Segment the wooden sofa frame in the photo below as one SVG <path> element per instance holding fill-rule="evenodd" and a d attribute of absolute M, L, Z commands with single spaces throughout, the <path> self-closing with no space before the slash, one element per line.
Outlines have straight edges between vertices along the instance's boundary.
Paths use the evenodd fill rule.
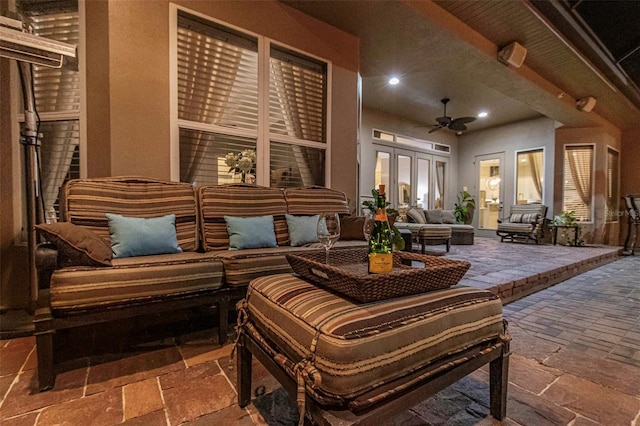
<path fill-rule="evenodd" d="M 356 414 L 347 409 L 341 410 L 324 409 L 307 394 L 305 403 L 307 419 L 318 425 L 366 425 L 379 426 L 383 420 L 390 419 L 430 397 L 486 364 L 489 363 L 490 385 L 490 413 L 496 420 L 501 420 L 506 416 L 509 358 L 510 353 L 508 340 L 497 342 L 491 351 L 483 351 L 480 355 L 436 375 L 421 385 L 408 391 L 401 396 L 379 405 L 364 413 Z M 237 345 L 236 359 L 238 402 L 241 408 L 247 406 L 251 400 L 252 357 L 255 356 L 262 364 L 278 381 L 295 401 L 297 393 L 297 383 L 262 347 L 249 333 L 240 333 Z"/>
<path fill-rule="evenodd" d="M 54 387 L 57 368 L 55 336 L 58 331 L 84 326 L 196 308 L 210 309 L 217 307 L 219 343 L 223 345 L 227 341 L 229 311 L 235 308 L 235 302 L 245 297 L 247 284 L 230 280 L 225 260 L 205 256 L 203 262 L 211 260 L 221 265 L 223 272 L 221 287 L 216 288 L 210 287 L 194 288 L 188 292 L 149 296 L 142 295 L 134 299 L 123 298 L 112 304 L 76 306 L 72 304 L 59 311 L 52 307 L 52 292 L 55 300 L 55 289 L 51 291 L 51 282 L 54 272 L 59 269 L 57 248 L 51 242 L 38 245 L 35 253 L 39 292 L 35 320 L 35 333 L 37 346 L 39 390 L 44 391 Z M 277 208 L 285 208 L 292 214 L 314 214 L 329 204 L 340 214 L 349 214 L 346 196 L 341 192 L 315 186 L 304 188 L 291 188 L 289 194 L 285 191 Z M 200 254 L 215 250 L 223 254 L 230 253 L 221 236 L 227 236 L 223 217 L 210 217 L 204 214 L 204 209 L 208 208 L 208 214 L 221 215 L 221 208 L 216 193 L 196 202 L 197 210 L 192 217 L 197 217 L 197 248 L 192 252 Z M 64 221 L 91 228 L 97 233 L 109 234 L 106 217 L 96 217 L 96 211 L 105 203 L 100 196 L 99 207 L 76 209 L 67 206 L 81 204 L 88 200 L 96 200 L 83 188 L 72 203 L 66 197 L 61 197 L 61 216 Z M 185 185 L 192 191 L 191 185 L 158 181 L 142 177 L 112 177 L 87 179 L 92 185 L 99 181 L 99 191 L 106 184 L 114 194 L 113 186 L 121 190 L 122 184 L 148 185 Z M 288 266 L 285 256 L 286 248 L 295 251 L 296 247 L 283 247 L 282 251 L 272 255 L 282 257 L 277 262 L 269 258 L 267 271 L 257 273 L 249 267 L 249 275 L 276 273 Z M 245 191 L 280 191 L 255 185 L 231 185 L 209 186 L 208 190 L 234 191 L 239 188 Z M 271 202 L 263 196 L 256 202 L 245 194 L 242 199 L 259 210 Z M 207 235 L 212 235 L 211 239 L 219 245 L 215 247 L 207 246 Z M 182 225 L 192 218 L 182 210 Z M 257 214 L 244 208 L 240 214 L 251 216 Z M 227 203 L 226 209 L 231 215 L 234 203 Z M 127 198 L 136 200 L 136 190 Z M 248 258 L 259 258 L 254 251 Z M 279 214 L 284 222 L 285 209 Z M 208 188 L 199 187 L 200 195 Z M 141 260 L 141 269 L 146 268 L 145 262 Z M 137 191 L 144 194 L 138 197 L 144 197 L 147 192 Z M 176 229 L 180 219 L 176 218 Z M 62 194 L 67 194 L 63 186 Z"/>

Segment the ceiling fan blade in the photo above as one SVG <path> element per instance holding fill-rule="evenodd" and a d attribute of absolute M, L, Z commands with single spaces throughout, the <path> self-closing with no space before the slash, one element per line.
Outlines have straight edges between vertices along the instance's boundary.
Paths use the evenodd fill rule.
<path fill-rule="evenodd" d="M 450 129 L 456 131 L 465 131 L 468 129 L 467 128 L 464 123 L 460 122 L 456 122 L 455 120 L 447 127 Z"/>
<path fill-rule="evenodd" d="M 454 121 L 452 122 L 465 124 L 470 123 L 476 120 L 476 117 L 461 117 L 453 120 Z"/>
<path fill-rule="evenodd" d="M 432 133 L 441 129 L 445 127 L 443 126 L 435 125 L 433 129 L 428 132 L 428 133 Z"/>

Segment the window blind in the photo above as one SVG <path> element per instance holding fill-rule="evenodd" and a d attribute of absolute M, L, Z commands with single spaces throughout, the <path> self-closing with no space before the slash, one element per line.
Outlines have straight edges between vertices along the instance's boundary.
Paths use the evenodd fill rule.
<path fill-rule="evenodd" d="M 593 146 L 589 145 L 583 146 L 565 146 L 564 163 L 563 200 L 563 210 L 568 211 L 574 211 L 578 221 L 592 221 L 591 207 L 593 195 L 592 190 L 593 156 Z"/>
<path fill-rule="evenodd" d="M 270 164 L 271 187 L 276 187 L 280 188 L 319 185 L 324 186 L 324 175 L 325 151 L 321 149 L 282 143 L 272 142 L 270 146 L 271 153 Z"/>
<path fill-rule="evenodd" d="M 69 68 L 56 69 L 33 65 L 33 85 L 36 107 L 40 121 L 39 131 L 42 135 L 39 153 L 41 191 L 39 193 L 47 222 L 57 221 L 59 214 L 59 188 L 68 180 L 80 177 L 79 161 L 80 155 L 79 117 L 80 105 L 80 73 Z M 77 2 L 71 0 L 62 2 L 40 2 L 18 1 L 16 4 L 21 13 L 28 18 L 34 34 L 75 45 L 79 44 L 79 18 Z"/>
<path fill-rule="evenodd" d="M 270 125 L 269 129 L 272 134 L 283 135 L 305 140 L 317 142 L 326 142 L 325 126 L 326 108 L 326 65 L 280 47 L 272 46 L 270 61 L 270 76 L 269 109 Z"/>
<path fill-rule="evenodd" d="M 178 22 L 178 113 L 179 119 L 227 127 L 257 131 L 258 122 L 258 65 L 257 40 L 192 16 L 180 12 Z"/>
<path fill-rule="evenodd" d="M 80 105 L 79 72 L 65 68 L 56 69 L 38 66 L 34 66 L 33 76 L 34 80 L 34 92 L 36 100 L 37 109 L 39 113 L 56 112 L 79 112 Z M 79 43 L 79 20 L 77 11 L 47 15 L 34 15 L 30 19 L 34 34 L 75 45 Z"/>

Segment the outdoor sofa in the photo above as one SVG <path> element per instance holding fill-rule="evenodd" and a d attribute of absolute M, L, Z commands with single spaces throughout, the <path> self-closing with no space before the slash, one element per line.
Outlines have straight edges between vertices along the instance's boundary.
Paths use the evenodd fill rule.
<path fill-rule="evenodd" d="M 265 275 L 292 272 L 285 255 L 322 249 L 306 240 L 315 236 L 317 219 L 312 216 L 322 212 L 335 212 L 345 216 L 350 213 L 345 193 L 321 187 L 291 188 L 284 190 L 247 184 L 209 185 L 197 187 L 184 183 L 163 181 L 139 177 L 112 177 L 71 180 L 61 188 L 60 208 L 61 222 L 36 226 L 40 235 L 47 241 L 36 249 L 36 258 L 39 286 L 39 299 L 35 320 L 40 391 L 54 387 L 56 370 L 55 336 L 61 330 L 110 321 L 191 308 L 217 306 L 219 319 L 219 340 L 222 345 L 227 339 L 228 313 L 235 301 L 244 297 L 247 285 L 252 279 Z M 360 225 L 354 240 L 338 241 L 335 250 L 343 246 L 366 246 Z"/>
<path fill-rule="evenodd" d="M 451 229 L 450 241 L 440 241 L 441 239 L 435 238 L 431 241 L 427 241 L 427 244 L 432 243 L 462 245 L 472 245 L 474 242 L 474 229 L 472 225 L 459 223 L 456 220 L 453 210 L 433 209 L 423 209 L 416 207 L 412 207 L 406 212 L 407 218 L 407 222 L 396 222 L 395 225 L 398 229 L 407 229 L 411 231 L 415 240 L 420 241 L 421 234 L 428 237 L 432 234 L 438 234 L 438 230 L 442 231 L 443 229 L 447 228 Z"/>

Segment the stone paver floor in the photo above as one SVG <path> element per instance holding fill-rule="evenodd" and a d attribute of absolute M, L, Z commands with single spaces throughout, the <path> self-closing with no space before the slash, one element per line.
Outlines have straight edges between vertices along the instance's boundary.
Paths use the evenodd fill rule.
<path fill-rule="evenodd" d="M 235 400 L 235 372 L 227 367 L 232 343 L 220 347 L 216 341 L 216 330 L 204 328 L 190 333 L 127 348 L 127 357 L 119 353 L 81 359 L 64 366 L 53 391 L 36 393 L 36 373 L 35 338 L 29 337 L 0 341 L 0 422 L 3 426 L 24 425 L 50 426 L 55 425 L 218 425 L 295 424 L 295 409 L 276 381 L 259 364 L 255 364 L 253 385 L 258 396 L 246 409 L 240 409 Z M 640 425 L 640 256 L 629 256 L 591 270 L 504 306 L 512 338 L 509 379 L 509 396 L 506 425 Z M 500 423 L 488 417 L 488 372 L 484 367 L 396 418 L 392 425 L 487 425 Z M 95 344 L 100 337 L 88 332 L 74 344 Z M 531 254 L 527 263 L 535 265 L 542 261 Z"/>

